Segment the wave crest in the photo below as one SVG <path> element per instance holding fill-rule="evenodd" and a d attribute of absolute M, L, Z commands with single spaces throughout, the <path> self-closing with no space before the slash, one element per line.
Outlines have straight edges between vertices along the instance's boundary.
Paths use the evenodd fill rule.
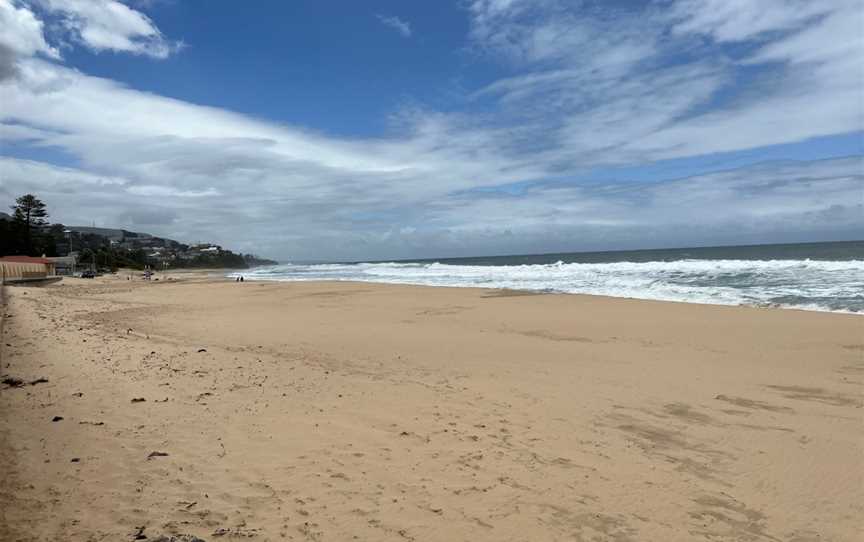
<path fill-rule="evenodd" d="M 864 260 L 835 261 L 813 260 L 711 260 L 684 259 L 673 261 L 590 263 L 566 263 L 562 261 L 544 264 L 500 265 L 459 265 L 439 263 L 413 263 L 397 262 L 305 265 L 289 264 L 256 269 L 243 274 L 247 279 L 286 281 L 309 280 L 343 280 L 438 286 L 500 288 L 587 294 L 644 299 L 729 305 L 765 305 L 840 312 L 864 312 Z"/>

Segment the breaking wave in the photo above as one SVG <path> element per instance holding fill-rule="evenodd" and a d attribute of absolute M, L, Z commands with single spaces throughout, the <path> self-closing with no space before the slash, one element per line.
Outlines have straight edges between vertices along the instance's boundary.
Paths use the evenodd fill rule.
<path fill-rule="evenodd" d="M 775 306 L 795 309 L 864 313 L 864 260 L 829 261 L 817 260 L 714 260 L 684 259 L 673 261 L 614 262 L 606 263 L 556 263 L 521 265 L 464 265 L 441 263 L 369 263 L 343 264 L 288 264 L 254 269 L 242 274 L 249 280 L 294 281 L 333 280 L 458 287 L 500 288 L 725 305 Z"/>

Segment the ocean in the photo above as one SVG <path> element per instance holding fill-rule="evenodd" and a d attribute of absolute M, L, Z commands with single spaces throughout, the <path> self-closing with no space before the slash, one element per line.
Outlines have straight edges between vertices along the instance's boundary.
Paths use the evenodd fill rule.
<path fill-rule="evenodd" d="M 864 241 L 837 242 L 598 252 L 590 252 L 378 262 L 359 262 L 312 264 L 285 264 L 256 268 L 242 273 L 247 280 L 291 281 L 334 280 L 458 287 L 500 288 L 711 304 L 762 306 L 864 314 Z"/>

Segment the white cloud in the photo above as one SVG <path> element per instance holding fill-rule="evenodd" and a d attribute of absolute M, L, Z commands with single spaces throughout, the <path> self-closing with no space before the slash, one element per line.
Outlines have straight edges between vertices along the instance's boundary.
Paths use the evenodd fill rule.
<path fill-rule="evenodd" d="M 687 246 L 710 243 L 722 244 L 821 239 L 828 237 L 860 238 L 864 230 L 864 204 L 860 188 L 864 182 L 864 159 L 857 157 L 822 161 L 773 163 L 656 183 L 632 183 L 610 182 L 582 186 L 569 184 L 542 184 L 528 187 L 517 195 L 480 192 L 451 197 L 431 204 L 426 219 L 436 225 L 435 230 L 448 232 L 452 244 L 457 239 L 466 245 L 464 254 L 479 253 L 485 243 L 488 252 L 513 253 L 661 246 Z"/>
<path fill-rule="evenodd" d="M 864 37 L 861 24 L 864 11 L 861 0 L 819 3 L 794 0 L 747 1 L 680 0 L 661 5 L 651 4 L 625 12 L 552 0 L 476 1 L 470 4 L 474 48 L 515 65 L 517 75 L 496 81 L 474 94 L 474 99 L 497 99 L 503 113 L 544 142 L 547 159 L 562 163 L 633 163 L 768 146 L 864 129 L 864 105 L 860 96 L 864 80 Z M 723 48 L 726 44 L 748 41 L 749 47 L 735 54 Z"/>
<path fill-rule="evenodd" d="M 221 195 L 218 190 L 211 188 L 200 190 L 180 190 L 171 186 L 157 185 L 138 185 L 129 187 L 128 191 L 130 194 L 142 196 L 170 197 L 183 198 L 198 198 Z"/>
<path fill-rule="evenodd" d="M 394 30 L 404 37 L 409 38 L 412 34 L 412 29 L 410 24 L 396 16 L 379 15 L 376 16 L 382 24 Z"/>
<path fill-rule="evenodd" d="M 815 2 L 808 0 L 762 0 L 755 2 L 748 0 L 679 0 L 673 7 L 673 15 L 681 20 L 672 28 L 676 32 L 682 34 L 696 33 L 709 35 L 718 41 L 738 42 L 761 37 L 767 33 L 787 31 L 796 29 L 806 22 L 832 12 L 831 2 Z"/>
<path fill-rule="evenodd" d="M 289 126 L 273 124 L 215 108 L 199 106 L 130 89 L 109 80 L 89 76 L 45 62 L 31 60 L 23 63 L 20 77 L 13 83 L 0 86 L 0 97 L 5 105 L 0 120 L 43 130 L 39 145 L 60 148 L 79 159 L 88 167 L 111 173 L 136 176 L 172 175 L 182 171 L 184 184 L 194 183 L 215 173 L 238 175 L 238 181 L 249 181 L 260 175 L 282 176 L 285 191 L 304 189 L 345 177 L 377 184 L 394 182 L 386 196 L 421 199 L 427 194 L 501 183 L 542 175 L 542 169 L 496 151 L 495 132 L 468 128 L 460 135 L 456 133 L 467 126 L 451 116 L 437 120 L 427 113 L 404 117 L 408 137 L 376 140 L 351 140 L 328 137 Z M 291 174 L 298 169 L 311 174 L 307 177 Z"/>
<path fill-rule="evenodd" d="M 39 54 L 56 59 L 60 56 L 58 50 L 47 43 L 43 34 L 43 24 L 27 6 L 17 6 L 10 0 L 0 0 L 0 81 L 13 77 L 17 74 L 17 59 L 22 56 L 29 57 Z"/>
<path fill-rule="evenodd" d="M 77 185 L 104 186 L 125 186 L 128 182 L 120 178 L 100 175 L 75 168 L 62 167 L 42 162 L 7 158 L 0 158 L 0 190 L 9 191 L 13 185 L 26 186 L 28 190 L 42 190 L 62 192 L 66 189 L 73 188 Z"/>
<path fill-rule="evenodd" d="M 59 58 L 59 52 L 46 42 L 43 33 L 43 22 L 37 19 L 33 12 L 25 6 L 17 6 L 10 0 L 0 0 L 0 29 L 4 30 L 0 34 L 0 45 L 5 47 L 20 55 L 31 56 L 40 53 L 53 58 Z"/>
<path fill-rule="evenodd" d="M 63 24 L 76 41 L 95 51 L 116 51 L 149 56 L 157 58 L 165 58 L 180 48 L 181 44 L 167 40 L 149 18 L 142 13 L 116 0 L 37 0 L 45 9 L 62 17 Z"/>
<path fill-rule="evenodd" d="M 86 171 L 9 158 L 0 158 L 0 199 L 32 191 L 44 198 L 54 218 L 72 225 L 88 224 L 96 218 L 98 226 L 146 227 L 145 231 L 187 241 L 206 239 L 242 250 L 263 252 L 285 258 L 376 258 L 500 252 L 508 253 L 681 244 L 755 242 L 831 237 L 852 238 L 864 231 L 864 203 L 859 195 L 864 178 L 864 162 L 861 157 L 807 162 L 780 162 L 656 183 L 535 184 L 516 194 L 477 191 L 440 194 L 423 201 L 387 197 L 387 188 L 340 178 L 325 186 L 286 190 L 283 171 L 260 171 L 251 182 L 240 182 L 235 172 L 211 175 L 207 182 L 176 189 L 183 172 L 164 179 L 162 170 L 145 180 L 97 175 Z M 297 168 L 290 175 L 321 175 L 321 170 Z"/>
<path fill-rule="evenodd" d="M 19 60 L 40 56 L 57 61 L 62 59 L 58 47 L 48 42 L 67 45 L 68 39 L 82 44 L 95 51 L 111 50 L 160 58 L 165 58 L 182 47 L 182 43 L 167 40 L 147 16 L 115 0 L 0 0 L 0 81 L 17 76 L 19 71 Z M 60 24 L 52 24 L 48 33 L 42 18 L 45 14 L 60 17 Z"/>

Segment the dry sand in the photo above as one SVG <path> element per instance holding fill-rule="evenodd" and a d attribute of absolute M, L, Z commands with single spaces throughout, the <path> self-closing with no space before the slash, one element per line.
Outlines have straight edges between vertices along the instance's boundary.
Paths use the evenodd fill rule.
<path fill-rule="evenodd" d="M 71 280 L 46 288 L 7 288 L 0 374 L 24 380 L 20 387 L 0 386 L 0 541 L 118 541 L 185 533 L 207 540 L 310 540 L 845 541 L 861 540 L 864 496 L 863 319 L 856 316 L 780 310 L 704 306 L 566 295 L 519 295 L 499 291 L 340 283 L 234 283 L 184 275 L 177 281 Z"/>

